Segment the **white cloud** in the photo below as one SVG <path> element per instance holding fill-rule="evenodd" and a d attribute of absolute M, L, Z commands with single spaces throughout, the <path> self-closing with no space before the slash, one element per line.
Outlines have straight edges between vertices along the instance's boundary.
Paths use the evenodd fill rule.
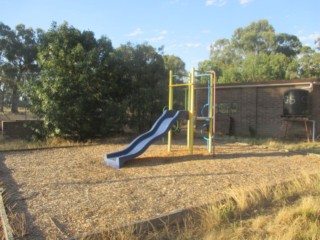
<path fill-rule="evenodd" d="M 184 46 L 190 48 L 197 48 L 201 46 L 203 44 L 199 43 L 185 43 Z"/>
<path fill-rule="evenodd" d="M 143 34 L 143 32 L 141 28 L 137 28 L 132 32 L 127 35 L 130 36 L 135 36 Z"/>
<path fill-rule="evenodd" d="M 149 38 L 148 37 L 147 42 L 152 42 L 150 43 L 154 42 L 152 43 L 157 42 L 158 42 L 164 39 L 164 36 L 157 36 L 159 37 Z"/>
<path fill-rule="evenodd" d="M 223 6 L 227 3 L 227 0 L 206 0 L 206 1 L 205 5 L 210 6 L 211 6 L 211 5 L 220 7 Z"/>
<path fill-rule="evenodd" d="M 172 42 L 168 44 L 167 44 L 165 48 L 167 49 L 165 50 L 180 49 L 192 49 L 199 48 L 203 46 L 203 43 L 199 42 Z"/>
<path fill-rule="evenodd" d="M 240 3 L 241 5 L 245 5 L 253 1 L 254 0 L 240 0 Z"/>
<path fill-rule="evenodd" d="M 314 32 L 314 33 L 307 35 L 303 36 L 299 36 L 299 39 L 303 42 L 308 42 L 318 40 L 316 39 L 320 38 L 320 32 Z"/>
<path fill-rule="evenodd" d="M 166 30 L 162 30 L 156 29 L 152 31 L 158 36 L 147 38 L 149 39 L 145 39 L 149 42 L 158 42 L 164 39 L 165 37 L 168 33 L 168 31 Z"/>

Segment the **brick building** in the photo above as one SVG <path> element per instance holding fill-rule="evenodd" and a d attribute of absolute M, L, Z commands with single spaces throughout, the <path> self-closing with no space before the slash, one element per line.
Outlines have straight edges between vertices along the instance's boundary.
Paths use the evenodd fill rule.
<path fill-rule="evenodd" d="M 255 136 L 279 138 L 286 136 L 306 136 L 307 132 L 315 138 L 320 135 L 320 79 L 306 79 L 302 80 L 288 80 L 253 83 L 233 84 L 218 84 L 216 88 L 216 104 L 217 108 L 216 123 L 216 127 L 217 133 L 241 136 Z M 306 89 L 309 93 L 309 115 L 302 120 L 298 118 L 287 119 L 282 117 L 283 113 L 283 101 L 284 93 L 292 89 Z M 196 86 L 195 101 L 196 116 L 200 116 L 202 107 L 207 101 L 207 90 L 206 86 Z M 305 124 L 306 122 L 308 130 L 306 132 Z"/>

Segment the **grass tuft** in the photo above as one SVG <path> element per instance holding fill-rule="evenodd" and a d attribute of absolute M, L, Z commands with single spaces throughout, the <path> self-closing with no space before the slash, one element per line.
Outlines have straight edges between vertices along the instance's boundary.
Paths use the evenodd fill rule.
<path fill-rule="evenodd" d="M 15 210 L 15 206 L 9 203 L 10 201 L 10 195 L 9 197 L 6 191 L 2 192 L 2 196 L 5 207 L 6 214 L 13 234 L 15 239 L 24 239 L 24 238 L 27 234 L 26 222 L 26 218 L 25 213 L 20 213 L 16 211 Z M 0 222 L 0 239 L 5 239 L 5 233 L 2 224 L 2 222 Z M 2 187 L 3 185 L 1 182 L 0 186 Z"/>
<path fill-rule="evenodd" d="M 261 138 L 239 138 L 238 141 L 247 143 L 253 145 L 259 145 L 264 147 L 282 149 L 293 151 L 304 151 L 311 152 L 316 154 L 320 154 L 320 142 L 318 141 L 314 142 L 296 141 L 286 141 L 273 139 Z"/>
<path fill-rule="evenodd" d="M 66 139 L 62 138 L 55 137 L 51 138 L 46 139 L 48 140 L 42 141 L 30 141 L 18 139 L 0 139 L 0 151 L 11 150 L 31 149 L 40 148 L 63 147 L 80 146 L 93 144 L 93 142 L 91 141 L 83 142 L 79 142 Z"/>
<path fill-rule="evenodd" d="M 295 239 L 320 239 L 320 174 L 305 177 L 301 179 L 271 187 L 260 187 L 256 189 L 233 189 L 227 195 L 228 199 L 225 205 L 232 204 L 233 209 L 229 214 L 230 217 L 226 219 L 222 218 L 215 218 L 214 225 L 208 216 L 216 216 L 220 214 L 224 214 L 225 210 L 221 208 L 221 204 L 213 205 L 206 213 L 203 218 L 205 223 L 203 229 L 204 239 L 208 240 L 215 239 Z"/>

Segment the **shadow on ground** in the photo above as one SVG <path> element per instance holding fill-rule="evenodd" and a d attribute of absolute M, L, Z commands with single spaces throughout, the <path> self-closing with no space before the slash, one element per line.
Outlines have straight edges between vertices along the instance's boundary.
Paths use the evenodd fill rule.
<path fill-rule="evenodd" d="M 160 165 L 173 164 L 181 162 L 196 161 L 213 160 L 232 160 L 242 158 L 253 158 L 276 157 L 285 157 L 297 155 L 306 155 L 306 153 L 296 152 L 281 152 L 274 151 L 270 152 L 264 152 L 232 153 L 224 153 L 215 155 L 215 156 L 207 154 L 185 155 L 178 156 L 162 157 L 156 157 L 158 156 L 150 157 L 140 157 L 136 159 L 131 160 L 125 163 L 123 167 L 131 168 L 140 167 L 147 167 Z"/>
<path fill-rule="evenodd" d="M 31 198 L 35 196 L 26 197 L 21 194 L 21 186 L 18 184 L 16 182 L 12 176 L 12 171 L 6 166 L 5 161 L 5 154 L 0 152 L 0 180 L 3 184 L 6 191 L 7 200 L 6 201 L 6 206 L 10 207 L 15 215 L 19 215 L 21 216 L 25 215 L 26 218 L 25 229 L 23 229 L 24 227 L 20 226 L 19 225 L 19 221 L 24 221 L 21 219 L 14 219 L 16 220 L 13 224 L 10 220 L 10 215 L 9 218 L 10 224 L 13 229 L 15 237 L 14 239 L 32 240 L 39 239 L 45 239 L 44 235 L 39 228 L 34 225 L 35 217 L 31 215 L 28 209 L 27 205 L 26 200 Z M 18 233 L 15 226 L 19 226 L 20 231 Z"/>

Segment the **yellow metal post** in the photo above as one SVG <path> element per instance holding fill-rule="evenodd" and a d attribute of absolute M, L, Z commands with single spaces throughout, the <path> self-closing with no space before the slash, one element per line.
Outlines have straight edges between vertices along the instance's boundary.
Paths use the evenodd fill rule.
<path fill-rule="evenodd" d="M 168 105 L 168 109 L 171 110 L 173 109 L 173 74 L 172 70 L 170 70 L 169 75 L 169 96 Z M 171 151 L 172 139 L 172 130 L 170 129 L 168 133 L 168 149 L 169 153 Z"/>
<path fill-rule="evenodd" d="M 213 130 L 212 128 L 213 134 L 213 138 L 214 136 L 213 141 L 213 157 L 216 153 L 215 149 L 216 141 L 216 135 L 215 137 L 216 133 L 216 75 L 215 71 L 212 71 L 213 75 L 213 122 L 212 126 L 213 124 Z"/>
<path fill-rule="evenodd" d="M 213 150 L 212 147 L 213 127 L 213 76 L 214 75 L 210 74 L 210 84 L 208 90 L 210 92 L 209 99 L 209 107 L 208 105 L 209 113 L 209 128 L 208 143 L 208 147 L 209 153 L 212 153 Z"/>
<path fill-rule="evenodd" d="M 188 97 L 189 97 L 188 101 L 189 105 L 188 111 L 189 111 L 188 132 L 187 137 L 187 143 L 189 150 L 190 154 L 193 154 L 193 150 L 194 132 L 194 74 L 195 70 L 196 69 L 192 68 L 190 79 L 190 83 Z"/>

